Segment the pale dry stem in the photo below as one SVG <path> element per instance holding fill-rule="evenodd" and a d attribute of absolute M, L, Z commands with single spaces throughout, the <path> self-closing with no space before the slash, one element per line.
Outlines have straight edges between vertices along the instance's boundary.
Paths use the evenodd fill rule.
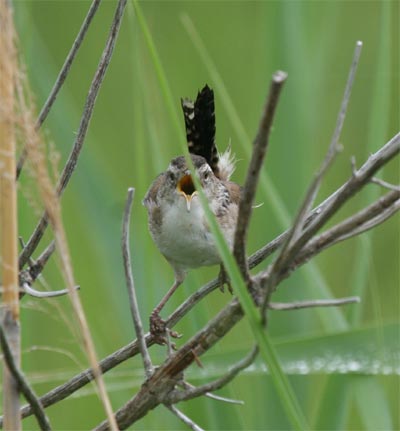
<path fill-rule="evenodd" d="M 20 344 L 18 266 L 17 188 L 13 178 L 16 164 L 16 136 L 15 132 L 16 118 L 14 83 L 17 72 L 17 66 L 12 12 L 10 4 L 1 0 L 0 5 L 0 203 L 0 220 L 1 248 L 0 252 L 3 289 L 2 298 L 2 324 L 10 347 L 12 359 L 18 367 L 20 362 Z M 10 369 L 6 365 L 3 372 L 3 390 L 4 424 L 7 429 L 19 430 L 21 426 L 19 395 L 19 390 L 17 382 Z"/>

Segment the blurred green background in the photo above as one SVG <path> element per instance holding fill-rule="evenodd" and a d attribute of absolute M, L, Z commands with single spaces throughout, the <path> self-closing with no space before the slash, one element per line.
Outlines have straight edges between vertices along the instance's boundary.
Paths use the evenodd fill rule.
<path fill-rule="evenodd" d="M 176 110 L 180 110 L 180 97 L 194 97 L 206 82 L 216 91 L 217 145 L 223 151 L 230 141 L 239 161 L 233 180 L 243 182 L 254 136 L 272 73 L 280 68 L 289 74 L 278 109 L 257 202 L 265 204 L 254 212 L 247 251 L 252 253 L 288 227 L 311 179 L 323 157 L 334 128 L 356 40 L 363 40 L 364 46 L 341 140 L 344 148 L 324 182 L 318 200 L 324 199 L 351 175 L 350 157 L 354 155 L 358 165 L 399 131 L 399 3 L 387 1 L 231 1 L 146 1 L 141 4 L 174 97 Z M 136 187 L 131 236 L 132 262 L 142 315 L 146 318 L 173 281 L 173 272 L 153 244 L 147 229 L 147 217 L 141 201 L 152 179 L 167 166 L 170 159 L 181 153 L 178 137 L 170 119 L 149 52 L 131 5 L 129 1 L 116 49 L 100 93 L 78 167 L 63 198 L 63 214 L 76 277 L 99 357 L 103 357 L 134 339 L 120 253 L 121 221 L 127 187 Z M 380 430 L 399 429 L 399 222 L 398 215 L 365 236 L 334 246 L 283 283 L 273 299 L 280 301 L 361 295 L 362 303 L 344 308 L 271 313 L 269 332 L 312 430 Z M 23 367 L 38 393 L 44 393 L 87 367 L 87 360 L 79 344 L 79 335 L 68 298 L 38 301 L 24 297 L 22 304 Z M 87 1 L 14 1 L 15 17 L 22 51 L 39 110 L 43 105 L 91 3 Z M 204 429 L 288 430 L 291 426 L 263 364 L 257 363 L 219 393 L 245 402 L 241 407 L 203 398 L 179 406 Z M 87 92 L 107 36 L 117 2 L 103 1 L 44 129 L 50 151 L 60 153 L 60 171 L 74 141 Z M 87 386 L 68 399 L 47 410 L 55 430 L 89 430 L 105 417 L 93 385 Z M 216 377 L 247 352 L 252 344 L 252 334 L 244 321 L 225 340 L 202 358 L 204 369 L 191 367 L 186 378 L 197 385 Z M 140 359 L 134 357 L 105 376 L 114 409 L 118 408 L 136 392 L 144 377 Z M 231 297 L 215 291 L 176 327 L 184 336 L 179 345 L 211 318 Z M 23 239 L 28 239 L 40 212 L 34 202 L 32 179 L 27 168 L 21 177 L 20 230 Z M 193 271 L 163 312 L 167 314 L 206 281 L 217 275 L 217 267 Z M 131 429 L 169 430 L 187 428 L 168 411 L 160 406 Z M 385 191 L 371 184 L 335 217 L 337 221 L 372 201 Z M 57 261 L 54 257 L 43 275 L 49 289 L 63 288 Z M 207 58 L 203 58 L 182 22 L 186 15 L 205 44 Z M 390 163 L 379 176 L 388 181 L 399 183 L 399 160 Z M 162 361 L 166 349 L 156 347 L 151 350 L 155 363 Z M 25 429 L 37 429 L 36 422 L 30 418 L 24 421 Z M 42 247 L 52 238 L 48 233 Z"/>

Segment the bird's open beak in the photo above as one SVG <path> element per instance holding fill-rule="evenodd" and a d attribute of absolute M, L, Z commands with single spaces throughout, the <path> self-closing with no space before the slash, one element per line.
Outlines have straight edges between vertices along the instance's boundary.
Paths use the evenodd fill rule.
<path fill-rule="evenodd" d="M 194 184 L 190 175 L 184 175 L 180 180 L 178 183 L 177 188 L 178 192 L 184 196 L 186 201 L 187 211 L 190 212 L 191 208 L 191 203 L 192 199 L 197 193 Z"/>

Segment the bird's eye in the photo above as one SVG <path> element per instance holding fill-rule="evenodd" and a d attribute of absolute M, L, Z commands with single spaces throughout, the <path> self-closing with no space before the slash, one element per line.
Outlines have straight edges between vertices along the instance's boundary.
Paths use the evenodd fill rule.
<path fill-rule="evenodd" d="M 203 175 L 203 177 L 206 181 L 209 177 L 209 172 L 207 171 L 205 171 Z"/>
<path fill-rule="evenodd" d="M 171 181 L 174 181 L 175 180 L 175 176 L 173 172 L 169 171 L 170 172 L 167 172 L 168 179 Z"/>

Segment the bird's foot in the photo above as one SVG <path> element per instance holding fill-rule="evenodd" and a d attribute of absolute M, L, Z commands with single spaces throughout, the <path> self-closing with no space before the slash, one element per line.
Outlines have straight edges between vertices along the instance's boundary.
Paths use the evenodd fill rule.
<path fill-rule="evenodd" d="M 168 343 L 168 338 L 167 340 L 168 335 L 174 338 L 179 338 L 183 336 L 175 331 L 170 330 L 167 326 L 166 322 L 160 316 L 158 312 L 155 309 L 150 316 L 150 332 L 156 344 L 165 345 Z"/>
<path fill-rule="evenodd" d="M 220 283 L 220 287 L 221 292 L 225 292 L 224 286 L 226 283 L 229 292 L 232 294 L 233 294 L 233 290 L 231 286 L 229 277 L 223 265 L 220 266 L 220 271 L 218 277 Z"/>

